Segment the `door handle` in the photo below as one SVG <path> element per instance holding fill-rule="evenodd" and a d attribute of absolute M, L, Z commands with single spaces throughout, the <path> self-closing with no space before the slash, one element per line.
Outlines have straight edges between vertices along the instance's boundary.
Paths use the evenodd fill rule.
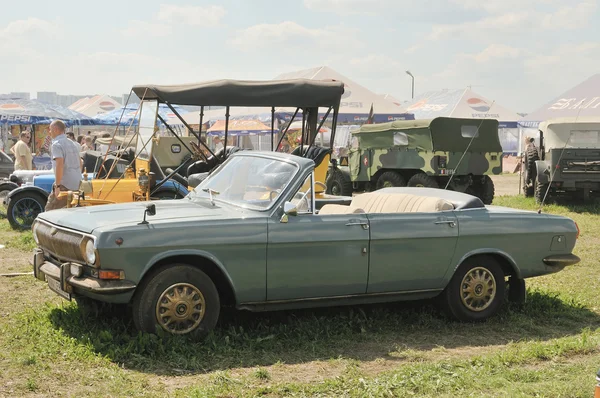
<path fill-rule="evenodd" d="M 356 221 L 358 222 L 349 222 L 344 225 L 349 226 L 359 225 L 362 226 L 362 227 L 364 230 L 368 230 L 369 229 L 369 225 L 368 222 L 362 222 Z"/>
<path fill-rule="evenodd" d="M 436 225 L 447 224 L 451 227 L 455 227 L 456 224 L 455 221 L 451 220 L 438 220 L 440 221 L 435 221 L 435 223 Z"/>

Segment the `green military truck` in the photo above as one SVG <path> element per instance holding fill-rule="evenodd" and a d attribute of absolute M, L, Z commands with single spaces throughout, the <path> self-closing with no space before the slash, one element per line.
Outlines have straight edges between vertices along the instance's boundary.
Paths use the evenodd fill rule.
<path fill-rule="evenodd" d="M 525 196 L 535 196 L 536 202 L 550 201 L 560 196 L 575 199 L 589 200 L 591 195 L 597 196 L 600 191 L 600 118 L 583 118 L 565 118 L 549 120 L 540 124 L 539 129 L 539 149 L 535 146 L 533 138 L 529 139 L 524 158 L 523 189 Z"/>
<path fill-rule="evenodd" d="M 352 141 L 346 167 L 343 160 L 330 169 L 327 181 L 327 192 L 336 195 L 350 195 L 355 191 L 370 191 L 386 187 L 401 187 L 405 186 L 420 187 L 445 188 L 478 196 L 486 204 L 491 204 L 494 196 L 494 185 L 489 175 L 502 174 L 502 149 L 498 134 L 498 121 L 490 119 L 467 119 L 439 117 L 431 120 L 416 120 L 396 121 L 388 123 L 364 125 L 358 130 L 352 133 Z"/>

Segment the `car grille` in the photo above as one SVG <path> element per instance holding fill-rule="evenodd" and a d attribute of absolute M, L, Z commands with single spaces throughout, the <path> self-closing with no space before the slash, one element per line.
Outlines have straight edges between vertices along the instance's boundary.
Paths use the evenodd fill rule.
<path fill-rule="evenodd" d="M 85 263 L 81 248 L 85 238 L 83 235 L 74 231 L 59 229 L 48 224 L 40 222 L 36 231 L 40 247 L 62 260 L 66 260 L 81 263 Z"/>

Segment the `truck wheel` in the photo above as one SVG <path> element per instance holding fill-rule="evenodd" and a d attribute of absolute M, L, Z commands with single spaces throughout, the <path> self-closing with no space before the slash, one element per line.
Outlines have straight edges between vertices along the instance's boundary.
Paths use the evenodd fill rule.
<path fill-rule="evenodd" d="M 546 197 L 546 202 L 549 202 L 551 194 L 552 193 L 548 190 L 549 184 L 550 183 L 540 183 L 536 176 L 535 183 L 535 190 L 534 194 L 536 202 L 540 205 L 543 201 L 545 195 Z M 548 192 L 547 194 L 546 196 L 546 192 Z"/>
<path fill-rule="evenodd" d="M 132 307 L 134 324 L 138 330 L 153 333 L 159 328 L 168 333 L 180 335 L 190 335 L 196 337 L 202 337 L 213 329 L 218 321 L 220 310 L 220 301 L 218 292 L 212 280 L 203 272 L 195 267 L 184 264 L 173 264 L 154 273 L 136 289 Z"/>
<path fill-rule="evenodd" d="M 351 181 L 347 178 L 341 170 L 336 169 L 330 172 L 326 180 L 326 193 L 337 196 L 351 196 L 353 191 L 352 185 Z"/>
<path fill-rule="evenodd" d="M 34 192 L 21 192 L 11 197 L 7 209 L 7 218 L 12 228 L 22 230 L 30 229 L 37 215 L 43 212 L 47 201 L 42 195 Z"/>
<path fill-rule="evenodd" d="M 539 155 L 538 151 L 536 147 L 530 146 L 527 150 L 525 156 L 525 162 L 524 160 L 525 169 L 523 173 L 523 191 L 526 197 L 532 197 L 534 194 L 534 188 L 535 178 L 537 171 L 536 167 L 535 162 L 539 160 Z"/>
<path fill-rule="evenodd" d="M 408 182 L 408 187 L 422 187 L 435 188 L 439 188 L 439 185 L 436 180 L 432 177 L 424 173 L 417 173 L 410 178 Z"/>
<path fill-rule="evenodd" d="M 504 301 L 506 288 L 503 271 L 499 265 L 491 256 L 479 256 L 467 259 L 459 266 L 440 298 L 442 307 L 446 314 L 460 321 L 479 321 L 490 317 L 499 311 Z"/>
<path fill-rule="evenodd" d="M 476 196 L 480 198 L 484 204 L 488 205 L 492 204 L 495 192 L 494 184 L 491 178 L 486 174 L 483 178 L 483 182 L 476 185 Z"/>
<path fill-rule="evenodd" d="M 407 185 L 405 179 L 398 173 L 394 171 L 386 171 L 381 174 L 376 183 L 376 190 L 384 188 L 393 187 L 404 187 Z"/>

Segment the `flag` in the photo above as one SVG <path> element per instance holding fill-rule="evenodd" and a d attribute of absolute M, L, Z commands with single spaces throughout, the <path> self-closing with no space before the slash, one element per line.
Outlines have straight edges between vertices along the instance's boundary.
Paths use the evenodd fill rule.
<path fill-rule="evenodd" d="M 373 108 L 373 104 L 372 102 L 371 107 L 369 113 L 369 115 L 365 124 L 373 124 L 374 112 Z"/>

